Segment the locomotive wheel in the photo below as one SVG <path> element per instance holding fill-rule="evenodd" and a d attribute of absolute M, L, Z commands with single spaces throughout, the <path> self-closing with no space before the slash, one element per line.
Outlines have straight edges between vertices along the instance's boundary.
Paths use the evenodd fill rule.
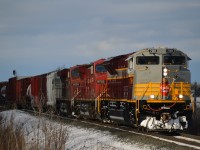
<path fill-rule="evenodd" d="M 141 126 L 137 126 L 137 131 L 141 131 L 142 129 L 142 127 Z"/>
<path fill-rule="evenodd" d="M 149 129 L 147 128 L 145 128 L 146 133 L 150 132 L 149 131 Z"/>
<path fill-rule="evenodd" d="M 145 127 L 141 127 L 141 131 L 144 132 L 145 132 Z"/>
<path fill-rule="evenodd" d="M 109 117 L 108 110 L 106 109 L 102 109 L 101 112 L 101 119 L 103 123 L 111 123 L 111 119 Z"/>
<path fill-rule="evenodd" d="M 137 129 L 138 131 L 147 132 L 148 134 L 149 130 L 150 129 L 146 129 L 148 128 L 142 126 L 138 126 Z"/>
<path fill-rule="evenodd" d="M 88 109 L 90 110 L 88 110 L 89 114 L 89 118 L 91 119 L 95 119 L 95 115 L 96 117 L 95 112 L 95 111 L 94 107 L 90 105 Z"/>

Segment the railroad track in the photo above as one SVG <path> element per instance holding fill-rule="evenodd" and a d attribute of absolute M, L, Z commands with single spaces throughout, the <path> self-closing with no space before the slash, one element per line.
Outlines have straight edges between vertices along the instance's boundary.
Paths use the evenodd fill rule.
<path fill-rule="evenodd" d="M 95 126 L 101 128 L 105 128 L 109 130 L 112 129 L 112 130 L 116 130 L 120 132 L 124 132 L 128 134 L 131 134 L 143 136 L 166 142 L 175 144 L 181 146 L 192 149 L 200 149 L 200 137 L 183 133 L 177 133 L 175 134 L 167 132 L 146 132 L 138 131 L 137 128 L 135 128 L 124 126 L 119 126 L 110 124 L 106 124 L 96 120 L 97 121 L 85 119 L 79 119 L 71 117 L 64 117 L 47 113 L 40 113 L 33 111 L 24 109 L 20 111 L 22 111 L 27 112 L 31 114 L 39 114 L 43 116 L 52 118 L 59 119 L 59 121 L 65 122 L 66 120 L 68 121 L 70 120 L 74 122 L 74 121 L 79 123 L 86 124 L 90 125 L 94 127 Z"/>

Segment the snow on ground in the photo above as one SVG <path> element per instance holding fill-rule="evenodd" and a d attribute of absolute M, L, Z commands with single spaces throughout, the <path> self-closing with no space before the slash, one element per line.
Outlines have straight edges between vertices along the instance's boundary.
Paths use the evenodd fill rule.
<path fill-rule="evenodd" d="M 143 145 L 140 143 L 127 143 L 112 135 L 107 131 L 100 131 L 93 129 L 88 129 L 65 124 L 61 123 L 56 123 L 58 122 L 48 120 L 43 117 L 32 116 L 32 115 L 16 110 L 10 110 L 12 111 L 8 111 L 0 112 L 0 115 L 5 119 L 3 119 L 5 124 L 7 124 L 11 121 L 12 121 L 15 127 L 19 127 L 24 131 L 25 137 L 27 144 L 30 144 L 37 143 L 37 141 L 40 141 L 40 147 L 44 146 L 45 142 L 48 142 L 44 139 L 47 139 L 52 138 L 54 142 L 56 140 L 60 138 L 58 137 L 64 136 L 63 139 L 65 143 L 65 149 L 70 150 L 80 150 L 78 149 L 87 150 L 103 149 L 120 150 L 129 150 L 150 149 L 148 145 Z M 58 130 L 58 134 L 54 134 L 56 129 L 57 132 Z M 152 150 L 152 144 L 150 147 L 151 147 Z"/>
<path fill-rule="evenodd" d="M 197 97 L 196 100 L 197 107 L 200 107 L 200 97 Z"/>

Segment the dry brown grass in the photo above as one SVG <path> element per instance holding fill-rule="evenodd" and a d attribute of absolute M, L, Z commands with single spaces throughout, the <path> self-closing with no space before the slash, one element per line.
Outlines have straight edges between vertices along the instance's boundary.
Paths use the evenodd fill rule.
<path fill-rule="evenodd" d="M 64 150 L 65 148 L 65 143 L 67 142 L 69 135 L 69 133 L 68 129 L 61 124 L 54 124 L 50 121 L 39 118 L 39 122 L 37 127 L 33 130 L 32 136 L 26 136 L 23 129 L 23 125 L 19 126 L 14 125 L 13 120 L 13 116 L 15 115 L 12 115 L 8 123 L 6 124 L 4 119 L 0 116 L 0 150 L 42 150 L 40 149 L 47 150 Z M 31 139 L 28 138 L 32 137 L 31 138 Z"/>
<path fill-rule="evenodd" d="M 6 126 L 3 122 L 6 121 L 1 118 L 3 117 L 0 117 L 0 150 L 25 150 L 25 141 L 23 131 L 22 133 L 22 128 L 21 128 L 18 126 L 14 128 L 13 122 L 13 120 L 12 116 L 9 123 L 10 124 Z"/>
<path fill-rule="evenodd" d="M 199 108 L 198 106 L 193 114 L 192 119 L 189 124 L 189 128 L 188 131 L 190 134 L 199 135 L 200 135 L 200 112 L 199 114 L 200 110 L 200 106 Z"/>

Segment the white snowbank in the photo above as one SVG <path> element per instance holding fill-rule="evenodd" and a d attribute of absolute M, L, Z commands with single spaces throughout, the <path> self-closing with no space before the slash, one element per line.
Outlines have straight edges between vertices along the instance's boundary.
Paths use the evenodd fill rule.
<path fill-rule="evenodd" d="M 59 132 L 64 133 L 66 139 L 65 144 L 65 149 L 70 150 L 80 150 L 78 149 L 87 150 L 103 149 L 108 150 L 106 149 L 129 150 L 150 149 L 148 145 L 142 145 L 138 143 L 131 144 L 124 141 L 122 141 L 118 138 L 112 135 L 107 131 L 100 131 L 92 129 L 89 129 L 72 126 L 66 124 L 58 123 L 54 121 L 50 121 L 42 117 L 40 117 L 32 116 L 28 114 L 21 111 L 15 110 L 11 110 L 13 111 L 8 111 L 0 112 L 0 115 L 4 117 L 4 121 L 6 124 L 10 122 L 10 120 L 12 120 L 14 125 L 20 127 L 24 132 L 27 144 L 37 143 L 36 142 L 36 141 L 40 141 L 40 147 L 44 146 L 45 142 L 46 142 L 47 136 L 51 136 L 56 140 L 54 133 L 55 129 Z M 45 127 L 49 127 L 50 128 L 45 128 Z M 152 144 L 151 147 L 152 149 Z"/>
<path fill-rule="evenodd" d="M 197 107 L 200 107 L 200 97 L 197 97 L 196 100 Z"/>

